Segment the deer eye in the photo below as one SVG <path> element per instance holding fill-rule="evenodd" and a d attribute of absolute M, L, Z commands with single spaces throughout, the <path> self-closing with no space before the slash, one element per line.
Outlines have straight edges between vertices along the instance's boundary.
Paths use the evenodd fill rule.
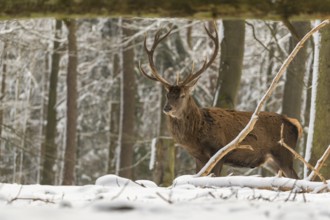
<path fill-rule="evenodd" d="M 184 99 L 182 98 L 185 98 L 185 94 L 181 94 L 180 97 L 180 98 Z"/>

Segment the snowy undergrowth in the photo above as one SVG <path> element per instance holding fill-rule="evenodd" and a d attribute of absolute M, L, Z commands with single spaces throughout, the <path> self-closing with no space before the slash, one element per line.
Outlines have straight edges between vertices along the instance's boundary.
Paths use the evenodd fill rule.
<path fill-rule="evenodd" d="M 116 219 L 176 219 L 188 217 L 192 220 L 210 218 L 233 219 L 243 218 L 256 220 L 261 219 L 297 219 L 301 220 L 314 218 L 321 219 L 330 219 L 330 193 L 299 193 L 291 191 L 284 192 L 275 190 L 266 190 L 235 186 L 229 187 L 218 187 L 221 185 L 219 179 L 209 177 L 197 178 L 186 176 L 178 178 L 171 187 L 159 187 L 153 182 L 144 180 L 134 181 L 112 175 L 108 175 L 99 178 L 94 185 L 78 186 L 55 186 L 33 185 L 0 184 L 0 220 L 31 219 L 69 219 L 89 220 Z M 256 177 L 235 177 L 236 181 L 251 182 L 262 182 L 270 180 Z M 201 187 L 203 183 L 208 183 L 208 187 Z M 199 181 L 200 187 L 196 186 Z M 283 181 L 288 180 L 282 177 Z"/>

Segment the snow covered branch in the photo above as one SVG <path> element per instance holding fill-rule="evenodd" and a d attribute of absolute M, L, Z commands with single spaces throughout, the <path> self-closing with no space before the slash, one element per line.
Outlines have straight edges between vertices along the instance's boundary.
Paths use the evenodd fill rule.
<path fill-rule="evenodd" d="M 193 176 L 181 176 L 174 180 L 173 186 L 177 186 L 189 184 L 199 187 L 204 187 L 208 188 L 217 187 L 247 187 L 257 189 L 275 190 L 286 191 L 294 191 L 302 193 L 312 192 L 313 193 L 330 192 L 330 184 L 325 184 L 322 182 L 313 182 L 306 180 L 297 180 L 288 178 L 280 177 L 267 177 L 245 176 L 240 176 L 218 177 L 200 177 L 196 178 Z"/>

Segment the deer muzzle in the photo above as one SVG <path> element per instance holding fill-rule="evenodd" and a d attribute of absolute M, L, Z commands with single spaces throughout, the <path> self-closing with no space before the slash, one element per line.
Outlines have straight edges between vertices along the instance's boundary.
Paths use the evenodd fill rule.
<path fill-rule="evenodd" d="M 166 104 L 163 109 L 163 111 L 165 114 L 169 114 L 172 110 L 172 106 L 168 104 Z"/>

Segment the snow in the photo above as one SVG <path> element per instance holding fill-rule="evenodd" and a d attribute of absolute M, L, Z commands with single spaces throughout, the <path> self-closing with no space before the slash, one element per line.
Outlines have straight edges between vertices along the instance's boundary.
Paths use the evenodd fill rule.
<path fill-rule="evenodd" d="M 172 187 L 160 187 L 148 180 L 133 181 L 113 175 L 108 175 L 98 178 L 95 185 L 75 186 L 57 186 L 35 185 L 0 184 L 0 220 L 30 219 L 37 220 L 45 219 L 78 220 L 129 219 L 158 219 L 180 219 L 189 217 L 190 220 L 211 219 L 237 219 L 241 218 L 258 220 L 267 219 L 294 219 L 305 220 L 313 218 L 320 219 L 330 219 L 330 214 L 329 204 L 330 200 L 330 193 L 294 193 L 290 191 L 285 192 L 273 190 L 255 189 L 247 187 L 232 186 L 228 187 L 220 187 L 220 180 L 238 182 L 243 186 L 248 182 L 265 182 L 270 180 L 259 177 L 228 177 L 224 178 L 182 176 L 176 179 Z M 288 181 L 288 179 L 273 177 L 279 181 Z M 200 187 L 196 186 L 196 181 L 200 183 Z M 212 186 L 204 187 L 212 182 Z"/>
<path fill-rule="evenodd" d="M 156 159 L 156 150 L 157 138 L 153 138 L 151 144 L 151 153 L 149 165 L 149 170 L 153 170 L 154 168 L 155 163 Z"/>

